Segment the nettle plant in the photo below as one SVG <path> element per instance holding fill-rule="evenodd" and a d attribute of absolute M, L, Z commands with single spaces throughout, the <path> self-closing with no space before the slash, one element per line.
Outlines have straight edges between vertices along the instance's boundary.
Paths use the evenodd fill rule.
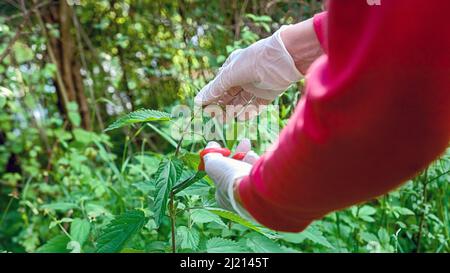
<path fill-rule="evenodd" d="M 172 116 L 168 113 L 152 110 L 143 109 L 125 115 L 109 126 L 105 131 L 109 131 L 129 125 L 141 125 L 134 137 L 138 135 L 146 126 L 156 131 L 174 146 L 175 152 L 164 155 L 151 179 L 147 182 L 149 202 L 148 209 L 133 210 L 127 211 L 113 219 L 99 234 L 96 244 L 96 252 L 117 252 L 122 251 L 127 242 L 147 224 L 153 225 L 156 232 L 165 234 L 167 218 L 170 223 L 169 227 L 170 235 L 168 239 L 171 252 L 183 251 L 194 252 L 246 252 L 250 251 L 263 252 L 291 252 L 295 250 L 279 245 L 272 240 L 278 238 L 276 233 L 249 221 L 232 212 L 221 209 L 216 206 L 214 199 L 214 183 L 207 177 L 205 172 L 197 170 L 200 161 L 199 154 L 182 149 L 183 135 L 177 142 L 151 123 L 172 121 Z M 184 128 L 188 128 L 193 119 L 193 117 Z M 241 236 L 241 240 L 231 240 Z M 249 237 L 241 235 L 249 233 Z M 228 141 L 227 145 L 234 145 Z"/>
<path fill-rule="evenodd" d="M 23 217 L 32 223 L 18 238 L 28 251 L 34 251 L 41 239 L 52 238 L 39 248 L 36 252 L 421 252 L 425 251 L 448 252 L 450 248 L 448 199 L 450 195 L 449 179 L 450 167 L 450 148 L 442 157 L 416 177 L 397 190 L 374 200 L 340 211 L 336 211 L 313 223 L 301 233 L 282 233 L 269 230 L 217 206 L 214 196 L 214 184 L 206 174 L 197 170 L 200 160 L 198 152 L 207 143 L 203 136 L 173 138 L 168 127 L 175 125 L 186 130 L 194 119 L 187 117 L 181 118 L 164 112 L 149 110 L 139 110 L 126 115 L 110 125 L 106 131 L 122 128 L 127 131 L 121 164 L 116 154 L 111 151 L 112 146 L 107 135 L 88 132 L 78 129 L 73 132 L 74 142 L 70 144 L 71 135 L 65 133 L 57 136 L 67 149 L 55 163 L 54 179 L 61 182 L 57 184 L 34 183 L 21 202 L 22 206 L 32 211 L 33 215 Z M 132 151 L 139 143 L 134 141 L 139 134 L 147 135 L 147 131 L 160 136 L 172 146 L 167 152 L 159 153 L 151 152 L 164 150 L 146 143 L 146 137 L 142 138 L 141 150 Z M 219 132 L 217 141 L 231 150 L 237 141 L 229 139 Z M 281 109 L 280 128 L 285 122 L 284 117 L 289 116 L 289 109 Z M 260 136 L 254 143 L 257 152 L 264 150 Z M 276 139 L 276 132 L 261 132 L 257 134 L 267 134 Z M 41 211 L 50 217 L 37 217 Z M 39 200 L 36 204 L 30 200 Z M 212 121 L 205 118 L 205 123 Z"/>

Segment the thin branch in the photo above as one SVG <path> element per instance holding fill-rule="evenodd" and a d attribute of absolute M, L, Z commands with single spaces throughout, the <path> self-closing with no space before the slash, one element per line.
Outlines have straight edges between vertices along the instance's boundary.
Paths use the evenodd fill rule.
<path fill-rule="evenodd" d="M 1 55 L 0 56 L 0 63 L 2 63 L 5 57 L 6 58 L 8 56 L 12 48 L 15 43 L 19 38 L 25 25 L 26 25 L 29 19 L 28 11 L 25 10 L 25 6 L 22 0 L 22 8 L 24 11 L 24 18 L 22 22 L 19 26 L 14 36 L 10 41 L 8 45 Z"/>
<path fill-rule="evenodd" d="M 52 63 L 57 67 L 58 67 L 58 63 L 52 47 L 48 33 L 40 12 L 37 8 L 34 11 L 36 15 L 39 24 L 42 30 L 43 34 L 46 39 L 47 45 L 47 49 Z M 67 113 L 69 113 L 69 109 L 67 109 L 69 102 L 68 96 L 67 95 L 67 91 L 65 87 L 63 79 L 59 69 L 57 69 L 56 72 L 56 79 L 59 87 L 61 91 L 63 101 L 64 109 Z M 36 0 L 32 0 L 35 2 L 36 4 Z"/>
<path fill-rule="evenodd" d="M 92 77 L 88 68 L 85 54 L 83 48 L 82 40 L 81 35 L 81 27 L 79 23 L 78 19 L 76 15 L 76 10 L 74 9 L 72 13 L 73 17 L 73 22 L 76 29 L 76 34 L 79 53 L 81 57 L 81 62 L 84 70 L 85 70 L 87 77 L 92 81 Z M 94 113 L 98 121 L 101 131 L 105 129 L 101 115 L 100 110 L 96 101 L 95 96 L 94 90 L 92 86 L 93 82 L 88 85 L 89 94 L 91 98 L 92 102 L 94 106 Z"/>
<path fill-rule="evenodd" d="M 25 12 L 17 14 L 12 15 L 8 17 L 4 17 L 4 21 L 7 22 L 15 19 L 21 17 L 29 16 L 32 13 L 37 9 L 39 9 L 51 4 L 56 4 L 56 2 L 48 1 L 44 1 L 38 4 L 37 4 L 29 9 Z"/>

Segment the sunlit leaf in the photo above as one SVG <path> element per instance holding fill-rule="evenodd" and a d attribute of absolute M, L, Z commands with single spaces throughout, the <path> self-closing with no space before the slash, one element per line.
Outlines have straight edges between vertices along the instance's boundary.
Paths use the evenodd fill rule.
<path fill-rule="evenodd" d="M 144 123 L 154 121 L 167 121 L 171 119 L 171 114 L 159 111 L 146 109 L 142 109 L 130 113 L 120 118 L 110 125 L 105 131 L 108 131 L 126 126 L 127 125 L 138 123 Z"/>

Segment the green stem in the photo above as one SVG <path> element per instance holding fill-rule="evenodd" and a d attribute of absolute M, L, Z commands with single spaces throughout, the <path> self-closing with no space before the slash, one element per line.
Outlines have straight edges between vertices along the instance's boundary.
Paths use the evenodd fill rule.
<path fill-rule="evenodd" d="M 172 248 L 172 253 L 176 253 L 176 212 L 174 206 L 174 195 L 172 192 L 170 195 L 169 207 L 170 205 L 169 211 L 171 222 L 171 230 Z"/>

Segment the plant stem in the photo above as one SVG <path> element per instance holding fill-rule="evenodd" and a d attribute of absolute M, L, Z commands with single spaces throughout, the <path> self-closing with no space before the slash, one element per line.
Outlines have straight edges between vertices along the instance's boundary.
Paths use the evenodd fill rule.
<path fill-rule="evenodd" d="M 175 253 L 176 253 L 176 240 L 175 236 L 176 228 L 176 214 L 174 206 L 174 196 L 173 191 L 170 195 L 169 207 L 169 211 L 171 222 L 171 229 L 172 247 L 172 252 Z"/>
<path fill-rule="evenodd" d="M 427 190 L 428 182 L 427 184 L 428 176 L 428 169 L 426 169 L 424 175 L 423 183 L 424 187 L 423 192 L 423 205 L 424 205 L 423 209 L 419 222 L 419 229 L 417 235 L 417 245 L 416 252 L 419 253 L 420 253 L 421 241 L 425 217 L 425 208 L 427 200 Z"/>

